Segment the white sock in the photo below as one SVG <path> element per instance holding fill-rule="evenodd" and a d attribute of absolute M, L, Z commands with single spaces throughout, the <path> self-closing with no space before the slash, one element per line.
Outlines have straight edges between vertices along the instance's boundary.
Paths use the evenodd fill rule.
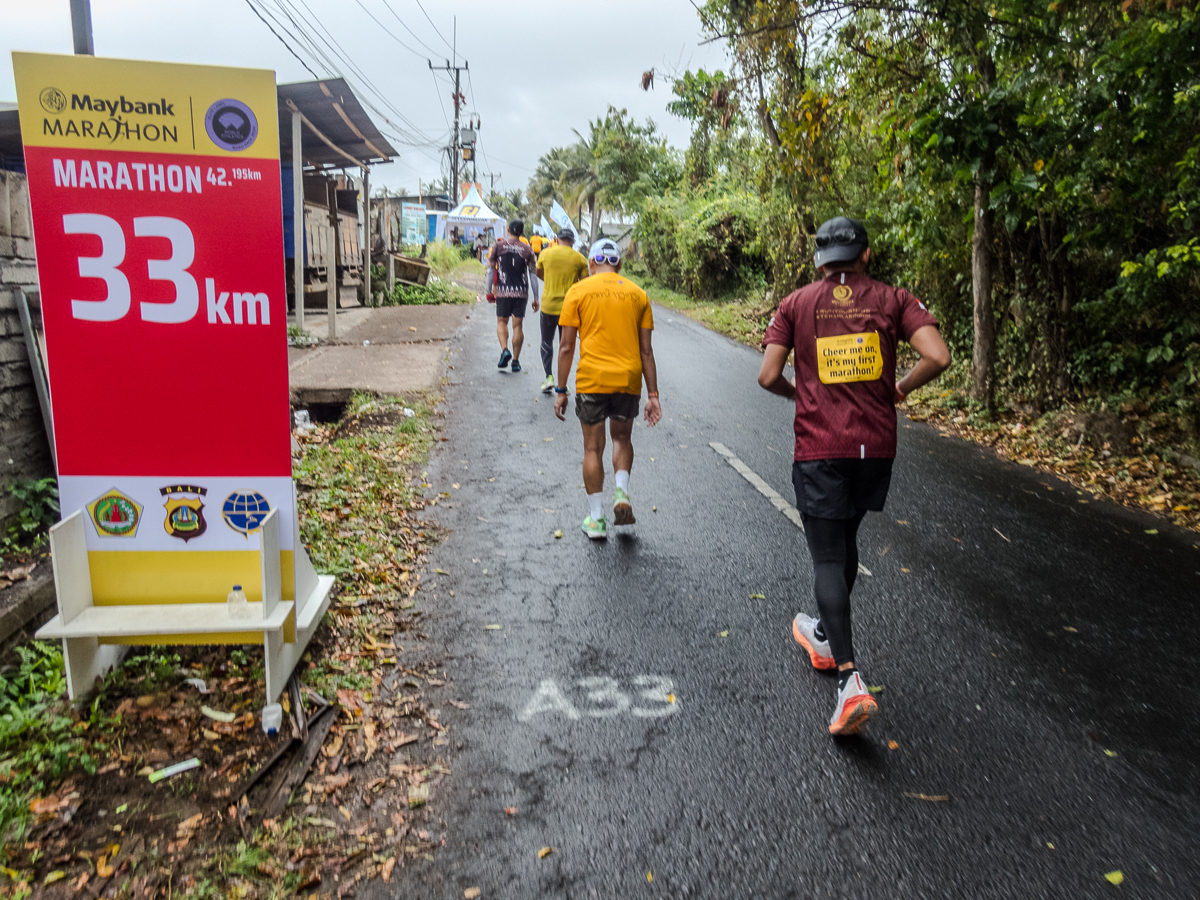
<path fill-rule="evenodd" d="M 597 521 L 603 518 L 603 492 L 593 494 L 589 494 L 588 497 L 591 517 Z"/>
<path fill-rule="evenodd" d="M 616 487 L 628 493 L 628 488 L 630 473 L 628 470 L 617 470 L 615 473 L 615 479 Z"/>

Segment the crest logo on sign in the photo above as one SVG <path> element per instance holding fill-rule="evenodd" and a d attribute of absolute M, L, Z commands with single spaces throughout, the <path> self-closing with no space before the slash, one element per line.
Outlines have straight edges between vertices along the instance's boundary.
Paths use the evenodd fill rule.
<path fill-rule="evenodd" d="M 228 527 L 242 535 L 248 539 L 249 535 L 259 530 L 270 511 L 270 504 L 261 493 L 253 491 L 235 491 L 225 498 L 222 508 L 222 517 Z"/>
<path fill-rule="evenodd" d="M 256 117 L 248 105 L 234 99 L 223 99 L 212 104 L 205 115 L 205 127 L 208 135 L 213 142 L 224 149 L 231 151 L 241 151 L 253 145 L 258 133 L 258 125 Z"/>
<path fill-rule="evenodd" d="M 142 506 L 114 487 L 87 505 L 88 513 L 99 535 L 103 537 L 135 537 L 142 513 Z"/>
<path fill-rule="evenodd" d="M 204 504 L 202 498 L 207 494 L 207 489 L 199 486 L 181 484 L 160 488 L 160 495 L 168 498 L 164 506 L 167 512 L 164 525 L 167 534 L 187 542 L 204 534 L 207 529 L 207 524 L 203 514 Z"/>

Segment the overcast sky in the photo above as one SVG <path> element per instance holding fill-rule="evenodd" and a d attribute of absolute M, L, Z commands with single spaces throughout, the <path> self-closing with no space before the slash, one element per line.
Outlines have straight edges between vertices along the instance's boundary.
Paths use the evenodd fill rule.
<path fill-rule="evenodd" d="M 722 43 L 704 45 L 697 13 L 689 0 L 606 0 L 599 2 L 498 3 L 493 0 L 419 0 L 403 0 L 254 0 L 254 6 L 271 8 L 287 27 L 275 27 L 319 77 L 343 74 L 359 96 L 392 119 L 390 125 L 368 106 L 368 112 L 400 152 L 400 159 L 372 171 L 372 185 L 416 189 L 418 177 L 427 182 L 439 176 L 452 120 L 451 81 L 431 73 L 426 60 L 445 66 L 456 15 L 459 58 L 470 62 L 470 79 L 464 75 L 465 111 L 481 117 L 479 173 L 495 172 L 497 188 L 525 187 L 539 156 L 552 147 L 573 142 L 573 127 L 585 132 L 588 120 L 602 116 L 608 105 L 627 108 L 639 119 L 652 118 L 676 146 L 686 146 L 690 125 L 665 111 L 671 92 L 661 81 L 650 93 L 640 90 L 640 73 L 654 66 L 659 72 L 726 66 Z M 313 76 L 260 21 L 247 0 L 92 0 L 94 44 L 100 56 L 275 69 L 278 82 L 309 80 Z M 15 100 L 10 51 L 71 53 L 72 45 L 68 0 L 0 0 L 0 47 L 6 60 L 0 67 L 0 100 Z M 319 39 L 331 62 L 321 61 L 303 47 L 281 9 L 308 21 L 304 28 Z"/>

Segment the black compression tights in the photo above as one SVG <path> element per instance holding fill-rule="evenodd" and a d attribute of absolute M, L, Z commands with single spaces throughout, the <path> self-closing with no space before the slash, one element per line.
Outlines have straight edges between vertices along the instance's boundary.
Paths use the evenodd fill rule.
<path fill-rule="evenodd" d="M 851 625 L 850 598 L 858 570 L 857 532 L 865 514 L 861 512 L 851 519 L 831 519 L 803 516 L 806 538 L 814 564 L 814 587 L 822 628 L 828 640 L 836 663 L 840 665 L 854 660 Z"/>

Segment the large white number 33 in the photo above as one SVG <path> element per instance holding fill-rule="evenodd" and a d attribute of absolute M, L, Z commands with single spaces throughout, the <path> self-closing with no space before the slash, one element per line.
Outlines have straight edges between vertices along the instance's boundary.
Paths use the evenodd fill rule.
<path fill-rule="evenodd" d="M 170 304 L 140 302 L 141 318 L 146 321 L 169 324 L 186 322 L 194 317 L 199 307 L 199 295 L 197 281 L 185 270 L 193 263 L 195 250 L 192 232 L 183 221 L 166 217 L 140 217 L 133 220 L 134 236 L 145 237 L 149 236 L 166 238 L 171 242 L 172 256 L 167 260 L 153 259 L 147 261 L 149 279 L 171 281 L 175 284 L 176 299 Z"/>
<path fill-rule="evenodd" d="M 117 268 L 124 260 L 126 249 L 125 237 L 120 225 L 112 218 L 97 214 L 64 214 L 63 221 L 65 234 L 91 234 L 101 238 L 101 254 L 97 257 L 78 257 L 79 276 L 104 279 L 107 290 L 105 299 L 98 301 L 72 300 L 72 314 L 75 319 L 104 322 L 119 320 L 128 313 L 131 303 L 130 287 L 126 276 Z M 186 322 L 194 317 L 199 307 L 199 294 L 197 282 L 186 270 L 194 261 L 195 247 L 192 232 L 183 221 L 166 217 L 140 217 L 133 220 L 134 235 L 140 237 L 163 237 L 170 241 L 172 255 L 167 260 L 151 259 L 147 262 L 149 279 L 169 281 L 174 284 L 176 296 L 172 303 L 140 302 L 142 320 L 169 324 Z"/>
<path fill-rule="evenodd" d="M 110 217 L 97 214 L 78 213 L 63 216 L 65 234 L 92 234 L 101 238 L 101 254 L 97 257 L 78 257 L 79 275 L 84 278 L 99 278 L 105 281 L 107 288 L 106 299 L 99 301 L 72 300 L 73 318 L 90 321 L 116 321 L 127 314 L 131 301 L 130 287 L 127 278 L 117 267 L 124 259 L 126 246 L 123 232 L 119 224 Z"/>

